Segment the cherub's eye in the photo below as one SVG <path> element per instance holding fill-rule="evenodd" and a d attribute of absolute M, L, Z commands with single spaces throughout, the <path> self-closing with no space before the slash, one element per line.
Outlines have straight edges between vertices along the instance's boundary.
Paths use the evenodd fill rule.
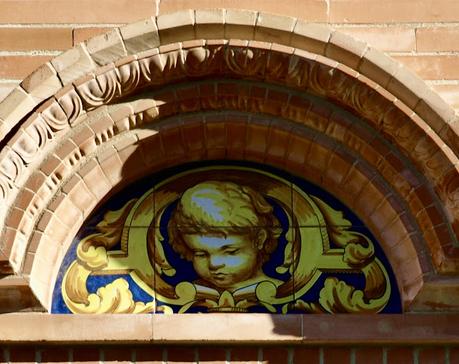
<path fill-rule="evenodd" d="M 229 249 L 225 250 L 225 253 L 229 255 L 234 255 L 238 253 L 239 251 L 239 249 Z"/>
<path fill-rule="evenodd" d="M 206 255 L 206 253 L 202 251 L 195 251 L 194 253 L 194 257 L 205 257 Z"/>

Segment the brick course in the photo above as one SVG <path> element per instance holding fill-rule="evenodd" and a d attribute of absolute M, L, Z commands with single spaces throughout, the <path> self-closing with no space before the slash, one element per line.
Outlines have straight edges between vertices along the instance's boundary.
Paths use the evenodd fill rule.
<path fill-rule="evenodd" d="M 294 364 L 331 364 L 335 363 L 344 364 L 381 364 L 456 364 L 458 348 L 453 346 L 424 347 L 420 346 L 372 346 L 364 348 L 359 347 L 301 346 L 272 347 L 266 346 L 231 346 L 212 348 L 204 346 L 200 347 L 186 346 L 136 346 L 120 345 L 116 347 L 110 346 L 77 346 L 65 345 L 60 347 L 46 346 L 0 347 L 0 363 L 69 363 L 73 364 L 94 363 L 121 363 L 178 364 Z"/>

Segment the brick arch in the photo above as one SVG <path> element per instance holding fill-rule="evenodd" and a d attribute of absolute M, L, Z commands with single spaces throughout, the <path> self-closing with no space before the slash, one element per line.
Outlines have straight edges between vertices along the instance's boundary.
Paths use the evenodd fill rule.
<path fill-rule="evenodd" d="M 119 138 L 106 131 L 125 121 L 125 116 L 120 119 L 108 120 L 99 113 L 89 113 L 87 123 L 92 127 L 98 127 L 100 133 L 108 137 L 102 142 L 95 143 L 91 152 L 85 151 L 87 158 L 71 166 L 71 161 L 82 151 L 74 144 L 73 150 L 68 146 L 59 148 L 56 152 L 62 159 L 62 166 L 55 165 L 50 177 L 60 175 L 62 179 L 60 187 L 35 223 L 40 232 L 34 232 L 33 239 L 37 245 L 23 265 L 23 273 L 30 274 L 31 284 L 45 297 L 40 297 L 44 303 L 49 301 L 60 264 L 79 227 L 101 201 L 133 181 L 165 168 L 200 160 L 244 160 L 267 164 L 290 171 L 327 189 L 355 211 L 375 234 L 392 264 L 406 305 L 411 302 L 418 290 L 422 275 L 432 273 L 432 267 L 424 254 L 421 267 L 418 255 L 423 249 L 418 240 L 420 232 L 408 215 L 402 223 L 397 219 L 401 212 L 401 198 L 390 188 L 384 188 L 385 181 L 368 162 L 361 160 L 357 162 L 352 152 L 344 149 L 332 148 L 334 141 L 328 137 L 318 138 L 318 133 L 287 120 L 265 115 L 236 111 L 226 111 L 223 117 L 221 111 L 183 114 L 158 120 L 152 130 L 134 129 Z M 47 166 L 43 165 L 37 174 L 46 173 Z M 246 141 L 241 143 L 241 135 L 245 135 Z M 27 221 L 27 210 L 22 220 Z M 127 118 L 137 118 L 136 114 Z"/>
<path fill-rule="evenodd" d="M 124 164 L 130 147 L 140 151 L 156 139 L 162 141 L 194 124 L 179 118 L 191 112 L 237 111 L 281 120 L 268 127 L 253 115 L 248 123 L 256 141 L 239 148 L 253 150 L 247 159 L 257 161 L 265 154 L 265 162 L 285 168 L 312 180 L 319 175 L 325 187 L 357 211 L 379 239 L 394 266 L 406 307 L 410 304 L 426 281 L 437 278 L 439 272 L 455 274 L 458 266 L 457 233 L 457 148 L 456 121 L 453 111 L 417 78 L 390 59 L 361 43 L 324 27 L 304 23 L 298 20 L 259 13 L 218 10 L 214 11 L 186 11 L 130 25 L 89 41 L 59 56 L 27 78 L 1 105 L 3 148 L 0 154 L 0 187 L 2 194 L 2 246 L 16 272 L 30 278 L 31 286 L 45 307 L 49 307 L 49 295 L 55 273 L 68 243 L 94 205 L 124 183 L 183 160 L 184 154 L 155 158 L 156 165 L 144 165 L 137 174 L 125 175 L 116 184 L 109 183 L 100 162 L 115 152 L 124 172 L 134 167 Z M 267 141 L 270 130 L 281 139 L 287 133 L 300 149 L 295 155 L 304 161 L 297 162 L 268 153 L 255 152 Z M 354 173 L 368 191 L 359 190 L 344 194 L 339 182 L 345 173 Z M 206 145 L 197 155 L 215 160 L 214 151 Z M 305 149 L 315 152 L 316 158 L 306 159 Z M 214 122 L 226 130 L 227 121 Z M 90 199 L 78 201 L 86 190 Z M 181 146 L 176 138 L 166 145 Z M 154 123 L 163 125 L 161 131 L 154 131 Z M 318 160 L 328 162 L 307 165 Z"/>

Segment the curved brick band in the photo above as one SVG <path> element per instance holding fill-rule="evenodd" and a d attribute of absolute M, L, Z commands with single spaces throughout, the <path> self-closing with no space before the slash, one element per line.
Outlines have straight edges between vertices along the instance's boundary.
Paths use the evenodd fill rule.
<path fill-rule="evenodd" d="M 140 177 L 165 167 L 197 159 L 245 159 L 278 166 L 322 185 L 356 211 L 380 241 L 394 268 L 406 308 L 423 287 L 438 287 L 429 283 L 438 279 L 437 272 L 456 273 L 459 267 L 459 251 L 456 246 L 459 227 L 456 118 L 453 111 L 419 79 L 388 58 L 365 45 L 328 28 L 274 15 L 226 10 L 180 12 L 133 24 L 92 39 L 57 57 L 27 78 L 0 106 L 0 131 L 4 147 L 0 153 L 1 248 L 17 273 L 30 277 L 31 287 L 45 307 L 49 307 L 51 290 L 60 263 L 72 238 L 92 209 L 113 191 Z M 217 110 L 226 110 L 224 118 Z"/>

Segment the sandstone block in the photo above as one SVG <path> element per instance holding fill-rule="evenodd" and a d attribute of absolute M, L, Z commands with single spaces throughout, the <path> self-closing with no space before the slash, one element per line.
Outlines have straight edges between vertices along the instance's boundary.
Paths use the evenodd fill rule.
<path fill-rule="evenodd" d="M 227 9 L 226 13 L 225 22 L 225 39 L 235 39 L 248 40 L 253 39 L 253 28 L 256 24 L 258 13 L 254 11 L 244 11 L 244 12 L 235 10 Z"/>
<path fill-rule="evenodd" d="M 27 92 L 39 102 L 51 96 L 59 90 L 62 86 L 60 81 L 55 70 L 50 63 L 46 63 L 40 67 L 31 74 L 25 79 L 21 83 L 22 88 Z"/>
<path fill-rule="evenodd" d="M 35 100 L 25 91 L 20 87 L 16 87 L 0 104 L 0 118 L 5 124 L 5 130 L 14 126 L 16 122 L 17 122 L 30 112 L 36 104 Z"/>
<path fill-rule="evenodd" d="M 155 20 L 149 17 L 149 19 L 134 23 L 121 28 L 120 31 L 128 54 L 135 54 L 159 46 L 159 35 Z"/>
<path fill-rule="evenodd" d="M 127 54 L 124 44 L 118 29 L 113 30 L 104 34 L 96 36 L 86 41 L 86 46 L 88 51 L 94 62 L 100 66 L 104 66 L 117 60 L 122 57 L 126 56 Z"/>
<path fill-rule="evenodd" d="M 195 10 L 195 17 L 196 25 L 195 29 L 196 33 L 196 38 L 209 39 L 224 39 L 224 27 L 226 11 L 222 9 L 208 9 L 204 10 Z"/>
<path fill-rule="evenodd" d="M 314 53 L 323 55 L 325 51 L 325 48 L 330 38 L 331 34 L 331 29 L 327 26 L 318 24 L 314 24 L 308 23 L 304 21 L 298 20 L 293 31 L 291 42 L 291 46 Z"/>
<path fill-rule="evenodd" d="M 295 18 L 276 15 L 272 14 L 264 13 L 259 13 L 257 19 L 256 27 L 255 32 L 255 40 L 262 41 L 284 44 L 290 44 L 290 40 L 292 36 L 292 32 L 296 22 Z"/>
<path fill-rule="evenodd" d="M 183 10 L 178 12 L 171 14 L 160 15 L 157 19 L 157 23 L 161 44 L 165 45 L 165 44 L 193 39 L 195 38 L 194 29 L 195 19 L 193 10 Z"/>
<path fill-rule="evenodd" d="M 51 62 L 58 74 L 64 85 L 65 85 L 86 74 L 94 70 L 96 66 L 94 62 L 90 56 L 85 46 L 81 44 L 74 48 L 69 50 L 57 57 L 52 60 Z"/>
<path fill-rule="evenodd" d="M 373 48 L 369 48 L 365 54 L 365 56 L 359 66 L 357 70 L 367 77 L 383 87 L 386 87 L 392 76 L 398 72 L 400 66 L 398 62 L 387 56 L 378 50 Z"/>
<path fill-rule="evenodd" d="M 331 36 L 328 44 L 325 51 L 325 55 L 333 59 L 350 67 L 351 68 L 356 69 L 360 63 L 362 57 L 367 49 L 367 45 L 365 42 L 359 41 L 349 36 L 339 32 L 334 32 Z"/>

